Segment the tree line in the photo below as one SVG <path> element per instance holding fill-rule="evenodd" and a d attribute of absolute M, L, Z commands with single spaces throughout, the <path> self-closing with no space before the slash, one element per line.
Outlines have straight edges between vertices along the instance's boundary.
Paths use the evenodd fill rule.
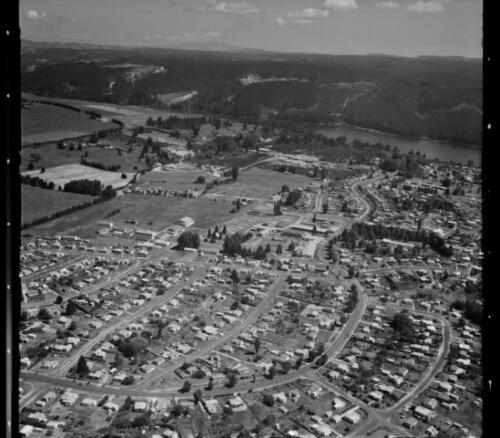
<path fill-rule="evenodd" d="M 343 242 L 346 247 L 353 249 L 358 247 L 358 243 L 363 244 L 365 239 L 374 241 L 376 239 L 389 239 L 407 242 L 421 242 L 424 248 L 427 245 L 439 254 L 446 257 L 450 257 L 453 253 L 451 245 L 447 246 L 445 239 L 431 232 L 420 230 L 416 231 L 403 228 L 378 224 L 370 225 L 366 223 L 354 223 L 350 230 L 344 230 L 340 236 L 332 239 L 335 242 L 339 241 Z"/>
<path fill-rule="evenodd" d="M 84 209 L 90 206 L 95 205 L 104 201 L 108 198 L 99 197 L 89 201 L 85 202 L 81 204 L 66 208 L 66 209 L 58 211 L 48 216 L 44 216 L 25 223 L 21 227 L 22 230 L 56 219 L 72 213 L 76 211 Z"/>

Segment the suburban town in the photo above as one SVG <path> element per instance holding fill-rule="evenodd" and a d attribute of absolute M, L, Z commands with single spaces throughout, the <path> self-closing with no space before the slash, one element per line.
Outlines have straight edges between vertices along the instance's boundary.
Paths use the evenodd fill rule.
<path fill-rule="evenodd" d="M 149 166 L 126 176 L 127 181 L 113 185 L 114 199 L 87 208 L 98 209 L 90 218 L 77 219 L 86 209 L 24 229 L 21 253 L 22 307 L 20 334 L 21 373 L 20 396 L 20 431 L 23 436 L 146 436 L 150 437 L 247 436 L 324 437 L 481 436 L 481 331 L 478 325 L 481 309 L 481 178 L 478 166 L 421 159 L 419 153 L 400 154 L 387 147 L 365 164 L 357 164 L 353 157 L 328 161 L 311 153 L 284 153 L 278 144 L 284 139 L 266 135 L 261 127 L 224 121 L 218 130 L 208 120 L 193 131 L 161 132 L 152 118 L 99 137 L 57 142 L 58 150 L 76 149 L 94 157 L 111 149 L 118 158 L 142 149 Z M 39 182 L 69 181 L 83 164 L 23 171 L 28 188 L 46 191 Z M 197 160 L 208 147 L 223 141 L 244 144 L 240 165 L 225 166 L 218 160 Z M 162 153 L 170 156 L 166 164 L 158 160 Z M 393 166 L 402 160 L 408 172 Z"/>
<path fill-rule="evenodd" d="M 482 168 L 494 148 L 493 122 L 483 114 L 483 74 L 490 59 L 483 50 L 482 2 L 441 0 L 225 0 L 127 0 L 98 2 L 22 0 L 14 29 L 3 38 L 20 48 L 20 63 L 6 66 L 21 78 L 17 92 L 7 90 L 5 102 L 18 105 L 22 123 L 11 127 L 5 179 L 11 178 L 4 228 L 13 253 L 6 265 L 6 350 L 8 356 L 6 438 L 475 438 L 488 437 L 488 417 L 494 416 L 495 380 L 489 358 L 495 312 L 482 281 L 490 273 L 489 202 L 495 195 Z"/>

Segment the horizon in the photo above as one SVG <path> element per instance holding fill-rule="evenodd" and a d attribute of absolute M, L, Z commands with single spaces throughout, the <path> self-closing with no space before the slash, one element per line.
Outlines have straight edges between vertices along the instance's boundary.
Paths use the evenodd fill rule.
<path fill-rule="evenodd" d="M 433 56 L 440 57 L 461 57 L 469 59 L 482 59 L 482 2 L 478 0 L 399 0 L 395 1 L 363 0 L 242 0 L 223 2 L 216 0 L 145 0 L 141 3 L 134 0 L 112 0 L 79 2 L 75 0 L 23 0 L 20 5 L 21 38 L 41 42 L 53 42 L 148 48 L 181 49 L 186 46 L 228 45 L 241 50 L 262 50 L 275 53 L 293 53 L 325 55 L 366 55 L 377 54 L 412 58 Z"/>
<path fill-rule="evenodd" d="M 427 55 L 423 54 L 410 56 L 411 55 L 401 55 L 386 53 L 323 53 L 311 52 L 289 51 L 281 51 L 269 50 L 251 47 L 244 47 L 233 45 L 226 43 L 220 43 L 227 45 L 228 49 L 206 48 L 209 46 L 203 47 L 200 43 L 200 48 L 188 48 L 164 46 L 137 46 L 131 45 L 109 44 L 92 43 L 77 41 L 39 41 L 25 38 L 21 38 L 21 44 L 27 42 L 37 44 L 43 44 L 49 46 L 54 45 L 72 45 L 91 46 L 104 49 L 115 49 L 133 50 L 137 49 L 154 50 L 164 50 L 184 52 L 199 52 L 216 53 L 239 54 L 255 54 L 292 55 L 323 56 L 328 57 L 328 56 L 371 57 L 387 57 L 411 59 L 427 58 L 456 59 L 472 61 L 483 61 L 483 55 L 477 57 L 458 55 Z"/>

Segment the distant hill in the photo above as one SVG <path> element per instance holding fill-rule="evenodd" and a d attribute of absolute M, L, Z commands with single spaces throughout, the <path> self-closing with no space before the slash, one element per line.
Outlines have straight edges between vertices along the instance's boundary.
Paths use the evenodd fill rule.
<path fill-rule="evenodd" d="M 328 123 L 343 121 L 359 126 L 402 135 L 421 136 L 474 144 L 481 144 L 482 96 L 482 60 L 454 57 L 427 57 L 410 58 L 382 55 L 353 56 L 349 55 L 324 55 L 297 53 L 279 53 L 240 48 L 217 42 L 180 44 L 175 48 L 132 48 L 69 43 L 41 43 L 22 40 L 22 77 L 23 91 L 41 95 L 93 100 L 105 102 L 161 106 L 160 95 L 197 90 L 196 97 L 178 105 L 176 109 L 194 110 L 243 119 L 253 122 L 276 122 L 286 120 L 299 122 Z M 140 70 L 140 66 L 158 66 L 164 69 L 145 69 L 137 75 L 132 69 Z"/>

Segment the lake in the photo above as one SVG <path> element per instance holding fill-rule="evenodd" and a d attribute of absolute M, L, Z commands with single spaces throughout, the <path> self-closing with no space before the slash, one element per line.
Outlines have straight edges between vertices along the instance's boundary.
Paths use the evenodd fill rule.
<path fill-rule="evenodd" d="M 466 163 L 470 160 L 473 160 L 474 164 L 480 166 L 481 164 L 481 146 L 467 145 L 429 139 L 406 138 L 388 134 L 354 127 L 344 124 L 340 124 L 333 126 L 323 126 L 317 129 L 318 132 L 328 137 L 346 136 L 347 140 L 350 141 L 357 139 L 363 142 L 389 144 L 391 147 L 396 146 L 401 152 L 418 151 L 425 153 L 428 158 L 446 161 L 454 160 L 456 162 Z"/>

